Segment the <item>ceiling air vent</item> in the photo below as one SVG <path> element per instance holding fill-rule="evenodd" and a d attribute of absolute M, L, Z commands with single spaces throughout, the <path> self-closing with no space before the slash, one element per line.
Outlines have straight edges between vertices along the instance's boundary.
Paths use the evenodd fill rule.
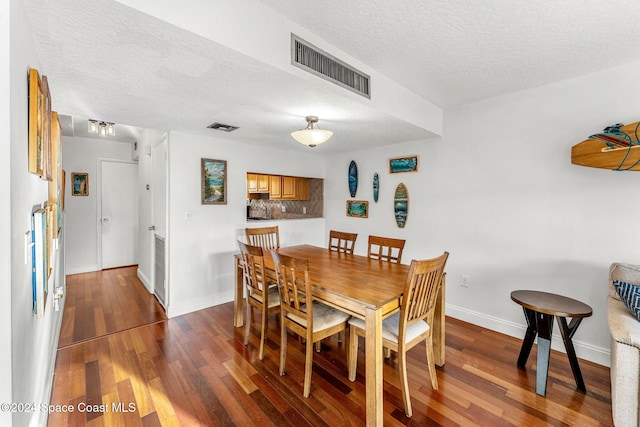
<path fill-rule="evenodd" d="M 238 129 L 240 127 L 228 125 L 216 122 L 214 122 L 214 123 L 208 126 L 207 127 L 207 128 L 219 130 L 227 132 L 231 132 Z"/>
<path fill-rule="evenodd" d="M 370 76 L 361 72 L 327 53 L 319 49 L 292 33 L 291 36 L 291 61 L 293 65 L 341 86 L 370 99 Z"/>

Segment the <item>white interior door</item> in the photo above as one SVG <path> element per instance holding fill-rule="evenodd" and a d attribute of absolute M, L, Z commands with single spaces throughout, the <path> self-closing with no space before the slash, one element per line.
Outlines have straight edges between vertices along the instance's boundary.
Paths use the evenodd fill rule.
<path fill-rule="evenodd" d="M 138 240 L 138 163 L 101 160 L 101 204 L 100 208 L 101 216 L 101 260 L 103 269 L 112 268 L 137 264 Z"/>
<path fill-rule="evenodd" d="M 152 184 L 151 183 L 152 225 L 151 229 L 153 238 L 152 246 L 153 277 L 152 277 L 154 292 L 157 298 L 165 308 L 167 305 L 168 293 L 166 276 L 167 272 L 167 254 L 166 249 L 167 245 L 166 241 L 167 235 L 167 140 L 165 136 L 162 141 L 152 147 L 151 154 Z"/>

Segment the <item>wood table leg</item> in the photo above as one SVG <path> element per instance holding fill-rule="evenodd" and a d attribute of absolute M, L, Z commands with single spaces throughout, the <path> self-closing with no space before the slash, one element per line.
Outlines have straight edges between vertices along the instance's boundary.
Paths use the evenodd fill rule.
<path fill-rule="evenodd" d="M 366 426 L 383 426 L 383 362 L 382 339 L 382 317 L 381 310 L 366 308 L 365 312 L 366 354 L 366 378 L 365 382 L 366 390 Z"/>
<path fill-rule="evenodd" d="M 537 329 L 536 312 L 525 308 L 523 308 L 525 317 L 527 321 L 527 328 L 517 363 L 518 366 L 524 367 L 527 361 L 534 342 L 537 334 Z"/>
<path fill-rule="evenodd" d="M 567 323 L 566 318 L 562 317 L 558 317 L 558 321 L 561 333 L 567 354 L 577 387 L 579 391 L 586 393 L 586 389 L 578 362 L 578 361 L 572 341 L 572 337 L 583 318 L 573 318 L 568 326 Z"/>
<path fill-rule="evenodd" d="M 244 300 L 243 283 L 243 271 L 242 266 L 240 260 L 237 256 L 234 256 L 234 269 L 236 273 L 235 277 L 234 300 L 234 327 L 243 327 L 243 304 Z"/>
<path fill-rule="evenodd" d="M 437 297 L 435 309 L 433 331 L 433 345 L 434 361 L 436 365 L 441 366 L 445 365 L 445 296 L 446 292 L 445 283 L 445 275 L 442 276 L 441 286 Z"/>
<path fill-rule="evenodd" d="M 536 313 L 538 336 L 537 359 L 536 388 L 536 393 L 541 396 L 546 396 L 546 390 L 550 352 L 550 346 L 551 342 L 554 316 L 542 313 Z"/>

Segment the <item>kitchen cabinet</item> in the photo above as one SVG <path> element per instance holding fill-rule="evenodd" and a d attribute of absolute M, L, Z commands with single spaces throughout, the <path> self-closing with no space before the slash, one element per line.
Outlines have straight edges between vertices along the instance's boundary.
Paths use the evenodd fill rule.
<path fill-rule="evenodd" d="M 296 178 L 288 176 L 282 176 L 282 199 L 291 200 L 295 200 L 297 195 Z"/>
<path fill-rule="evenodd" d="M 246 173 L 248 198 L 261 198 L 258 195 L 267 193 L 270 200 L 299 200 L 304 201 L 309 200 L 309 179 L 300 177 Z"/>
<path fill-rule="evenodd" d="M 269 193 L 269 180 L 270 176 L 261 174 L 247 173 L 247 193 Z"/>
<path fill-rule="evenodd" d="M 309 200 L 309 183 L 307 178 L 294 177 L 288 176 L 282 176 L 282 200 Z"/>
<path fill-rule="evenodd" d="M 307 178 L 296 178 L 297 194 L 297 200 L 300 200 L 305 201 L 310 200 L 309 179 Z"/>
<path fill-rule="evenodd" d="M 269 178 L 269 199 L 282 199 L 282 176 L 271 175 Z"/>

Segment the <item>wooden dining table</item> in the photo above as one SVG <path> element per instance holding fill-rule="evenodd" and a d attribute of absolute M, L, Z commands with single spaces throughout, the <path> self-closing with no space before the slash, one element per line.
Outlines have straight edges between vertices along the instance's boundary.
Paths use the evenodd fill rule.
<path fill-rule="evenodd" d="M 409 266 L 370 259 L 362 256 L 331 251 L 325 248 L 308 245 L 299 245 L 279 248 L 278 252 L 285 255 L 308 259 L 314 296 L 322 302 L 365 320 L 366 341 L 365 350 L 366 424 L 370 426 L 383 426 L 383 370 L 382 319 L 399 310 L 405 281 Z M 444 278 L 438 299 L 433 328 L 433 342 L 435 363 L 441 367 L 444 363 L 444 337 L 445 333 L 444 316 L 444 290 Z M 244 295 L 241 256 L 235 255 L 236 282 L 234 304 L 234 324 L 237 328 L 243 325 L 243 307 Z M 265 268 L 274 270 L 273 261 L 268 251 L 265 251 Z"/>

